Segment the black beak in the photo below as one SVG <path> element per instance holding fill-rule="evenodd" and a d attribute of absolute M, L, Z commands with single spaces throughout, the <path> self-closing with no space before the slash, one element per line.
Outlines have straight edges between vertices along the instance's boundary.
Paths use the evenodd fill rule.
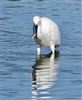
<path fill-rule="evenodd" d="M 37 38 L 37 30 L 38 26 L 34 24 L 33 27 L 33 33 L 32 38 Z"/>

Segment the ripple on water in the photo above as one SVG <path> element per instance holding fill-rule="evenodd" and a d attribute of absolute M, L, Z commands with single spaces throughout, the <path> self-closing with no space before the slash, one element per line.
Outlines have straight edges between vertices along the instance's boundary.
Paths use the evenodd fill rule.
<path fill-rule="evenodd" d="M 11 19 L 9 17 L 0 17 L 0 21 L 1 20 Z"/>

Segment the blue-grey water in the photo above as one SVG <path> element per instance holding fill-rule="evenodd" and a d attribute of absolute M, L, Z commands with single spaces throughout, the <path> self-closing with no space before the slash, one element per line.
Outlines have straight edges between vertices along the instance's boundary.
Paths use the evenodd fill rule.
<path fill-rule="evenodd" d="M 81 87 L 81 57 L 81 38 L 82 40 L 81 33 L 81 0 L 0 0 L 0 35 L 1 33 L 0 40 L 0 91 L 0 100 L 82 100 Z M 32 19 L 34 15 L 37 15 L 49 17 L 57 23 L 60 29 L 61 33 L 61 46 L 59 50 L 59 55 L 56 56 L 54 60 L 53 55 L 45 56 L 41 55 L 41 57 L 37 58 L 36 55 L 36 43 L 31 39 L 32 33 L 32 28 L 33 26 Z M 42 54 L 44 54 L 50 52 L 50 50 L 46 48 L 42 50 Z"/>

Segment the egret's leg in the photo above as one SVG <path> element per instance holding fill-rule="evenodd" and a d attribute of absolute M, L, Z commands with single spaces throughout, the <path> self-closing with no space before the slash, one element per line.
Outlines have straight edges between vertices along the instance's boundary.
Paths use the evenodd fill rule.
<path fill-rule="evenodd" d="M 54 44 L 51 44 L 50 47 L 53 54 L 55 54 L 55 48 Z"/>
<path fill-rule="evenodd" d="M 37 54 L 40 55 L 41 49 L 39 45 L 37 48 Z"/>

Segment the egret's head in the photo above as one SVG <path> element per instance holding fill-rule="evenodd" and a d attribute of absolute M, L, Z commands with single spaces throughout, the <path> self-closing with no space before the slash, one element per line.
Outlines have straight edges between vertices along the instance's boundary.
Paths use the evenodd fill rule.
<path fill-rule="evenodd" d="M 33 21 L 35 25 L 39 25 L 40 23 L 40 17 L 38 16 L 34 16 L 33 19 Z"/>
<path fill-rule="evenodd" d="M 38 26 L 40 23 L 40 17 L 38 16 L 34 16 L 33 19 L 33 33 L 32 38 L 36 38 L 35 39 L 37 38 Z"/>

